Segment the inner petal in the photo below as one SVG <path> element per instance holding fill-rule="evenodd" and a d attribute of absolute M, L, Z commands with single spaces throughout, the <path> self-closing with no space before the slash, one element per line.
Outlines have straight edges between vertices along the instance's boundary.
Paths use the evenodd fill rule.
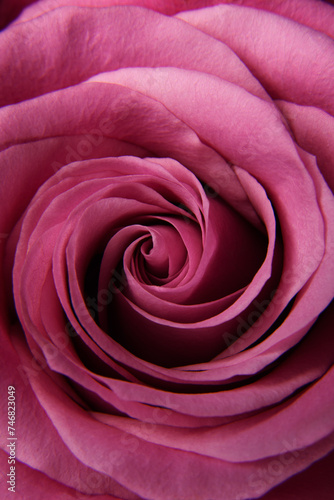
<path fill-rule="evenodd" d="M 170 225 L 162 225 L 149 228 L 151 235 L 151 239 L 144 242 L 140 250 L 140 254 L 143 258 L 143 263 L 147 276 L 154 280 L 157 278 L 167 278 L 170 276 L 174 276 L 176 272 L 181 269 L 187 258 L 187 253 L 184 245 L 174 227 Z"/>

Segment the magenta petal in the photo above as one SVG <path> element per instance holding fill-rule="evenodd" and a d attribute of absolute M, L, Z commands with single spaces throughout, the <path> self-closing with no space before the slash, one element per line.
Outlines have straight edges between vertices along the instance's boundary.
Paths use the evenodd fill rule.
<path fill-rule="evenodd" d="M 272 97 L 279 98 L 296 103 L 316 106 L 334 114 L 334 91 L 331 83 L 334 76 L 334 68 L 332 63 L 334 51 L 334 41 L 327 36 L 318 32 L 315 37 L 312 29 L 279 16 L 263 11 L 231 5 L 226 5 L 203 10 L 186 12 L 177 16 L 231 47 L 234 51 L 253 73 L 263 84 Z M 314 65 L 310 66 L 310 54 Z M 245 41 L 252 39 L 251 45 Z M 280 74 L 280 78 L 276 78 L 276 74 Z"/>
<path fill-rule="evenodd" d="M 96 498 L 116 500 L 235 500 L 297 498 L 329 500 L 334 440 L 334 347 L 333 340 L 334 290 L 333 105 L 333 6 L 321 0 L 174 0 L 38 0 L 18 14 L 25 1 L 0 1 L 0 73 L 3 77 L 0 110 L 0 258 L 0 331 L 2 350 L 0 377 L 5 387 L 15 385 L 17 409 L 17 492 L 21 498 Z M 5 431 L 1 435 L 0 468 L 6 478 L 8 441 Z M 7 397 L 1 399 L 2 428 L 6 431 Z"/>
<path fill-rule="evenodd" d="M 278 100 L 277 104 L 286 117 L 299 145 L 307 151 L 316 156 L 318 165 L 330 188 L 334 191 L 334 148 L 332 139 L 334 132 L 334 118 L 329 115 L 320 109 L 309 106 L 302 106 Z"/>
<path fill-rule="evenodd" d="M 35 29 L 31 31 L 29 22 L 11 26 L 0 38 L 0 64 L 1 72 L 6 72 L 8 85 L 4 82 L 2 105 L 19 101 L 79 83 L 96 74 L 117 69 L 121 67 L 142 66 L 157 66 L 170 66 L 193 69 L 213 74 L 242 86 L 264 99 L 270 99 L 262 87 L 246 67 L 227 45 L 223 44 L 204 34 L 178 19 L 164 16 L 147 9 L 127 6 L 103 9 L 95 8 L 76 8 L 71 5 L 66 8 L 57 8 L 33 19 Z M 134 50 L 124 51 L 121 44 L 125 33 L 127 33 L 127 42 Z M 20 80 L 17 73 L 18 68 L 10 63 L 18 57 L 22 62 L 20 69 Z M 156 32 L 156 44 L 151 43 L 152 29 Z M 32 74 L 38 84 L 27 85 Z M 43 35 L 44 31 L 48 30 L 48 40 Z M 16 81 L 15 88 L 8 82 Z M 156 30 L 156 24 L 160 24 L 160 29 Z M 85 64 L 89 56 L 90 64 Z M 224 59 L 224 65 L 219 63 Z M 50 52 L 49 45 L 53 48 Z"/>
<path fill-rule="evenodd" d="M 326 500 L 331 497 L 334 486 L 334 482 L 332 474 L 334 459 L 334 453 L 330 453 L 322 459 L 316 462 L 305 470 L 295 475 L 272 490 L 263 497 L 263 500 L 280 500 L 283 498 L 288 498 L 292 495 L 302 495 L 302 498 L 306 500 L 312 500 L 316 497 L 320 500 Z"/>

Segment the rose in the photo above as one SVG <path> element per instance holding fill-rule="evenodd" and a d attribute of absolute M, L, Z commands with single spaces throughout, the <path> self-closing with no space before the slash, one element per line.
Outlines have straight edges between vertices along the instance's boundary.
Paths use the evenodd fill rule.
<path fill-rule="evenodd" d="M 55 4 L 37 3 L 1 35 L 3 67 L 7 69 L 3 105 L 20 102 L 1 111 L 3 151 L 1 155 L 3 211 L 2 217 L 3 285 L 2 314 L 3 380 L 17 389 L 16 422 L 20 445 L 9 452 L 16 453 L 17 488 L 22 497 L 43 498 L 50 489 L 54 498 L 94 495 L 124 498 L 283 498 L 297 491 L 303 498 L 330 497 L 330 456 L 324 457 L 332 448 L 332 350 L 330 342 L 333 236 L 332 219 L 333 199 L 319 170 L 331 186 L 332 154 L 330 140 L 332 127 L 331 40 L 302 25 L 328 31 L 333 9 L 322 3 L 309 3 L 301 14 L 282 2 L 275 7 L 302 24 L 256 10 L 227 6 L 179 14 L 183 21 L 135 8 L 99 10 L 59 9 L 38 17 Z M 104 250 L 99 283 L 93 282 L 99 254 Z M 10 471 L 6 453 L 2 454 L 4 475 Z M 165 67 L 161 69 L 129 69 L 135 65 Z M 293 53 L 286 52 L 286 40 L 293 40 Z M 128 68 L 104 75 L 98 74 L 120 66 Z M 193 366 L 178 369 L 172 366 L 198 362 Z M 322 456 L 322 461 L 301 473 Z M 8 451 L 5 435 L 2 450 Z M 12 297 L 12 267 L 15 307 Z M 315 60 L 319 71 L 309 64 Z"/>
<path fill-rule="evenodd" d="M 7 433 L 17 432 L 15 452 L 16 490 L 22 498 L 77 498 L 172 499 L 213 499 L 284 498 L 294 495 L 304 498 L 330 498 L 333 439 L 333 344 L 331 339 L 333 262 L 333 163 L 333 95 L 331 31 L 333 8 L 322 2 L 304 2 L 302 11 L 289 2 L 243 2 L 251 6 L 224 5 L 192 11 L 205 5 L 160 4 L 157 9 L 173 18 L 141 7 L 104 7 L 110 3 L 64 2 L 36 2 L 0 35 L 3 84 L 1 123 L 2 276 L 1 329 L 3 354 L 1 370 L 5 389 L 15 386 L 15 415 L 8 413 L 7 399 L 3 397 L 2 474 L 9 474 Z M 4 496 L 9 493 L 4 480 Z"/>

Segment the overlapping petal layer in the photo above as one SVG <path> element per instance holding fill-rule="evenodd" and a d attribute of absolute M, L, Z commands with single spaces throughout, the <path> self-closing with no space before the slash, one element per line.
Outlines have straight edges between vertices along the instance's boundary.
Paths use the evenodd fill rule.
<path fill-rule="evenodd" d="M 334 206 L 332 187 L 333 40 L 329 39 L 333 9 L 322 2 L 304 1 L 305 9 L 293 8 L 291 2 L 238 2 L 244 5 L 221 5 L 210 8 L 198 1 L 191 6 L 198 9 L 169 17 L 142 7 L 111 6 L 109 2 L 65 2 L 45 0 L 33 5 L 0 36 L 0 65 L 7 78 L 3 90 L 0 113 L 2 179 L 0 193 L 4 206 L 1 216 L 1 328 L 4 350 L 3 379 L 21 395 L 16 421 L 22 437 L 17 451 L 18 467 L 32 493 L 35 477 L 42 481 L 33 498 L 43 498 L 44 487 L 65 498 L 85 498 L 93 493 L 102 498 L 143 499 L 274 499 L 301 478 L 305 469 L 319 459 L 329 468 L 334 441 L 333 346 Z M 153 8 L 168 15 L 185 10 L 184 2 L 162 3 Z M 6 450 L 5 436 L 0 445 Z"/>

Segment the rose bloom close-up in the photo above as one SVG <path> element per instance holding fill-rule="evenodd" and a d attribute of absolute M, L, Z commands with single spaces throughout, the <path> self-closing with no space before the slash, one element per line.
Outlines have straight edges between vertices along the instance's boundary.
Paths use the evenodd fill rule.
<path fill-rule="evenodd" d="M 334 4 L 324 0 L 0 0 L 0 357 L 1 403 L 0 498 L 31 500 L 332 500 L 334 485 Z"/>

